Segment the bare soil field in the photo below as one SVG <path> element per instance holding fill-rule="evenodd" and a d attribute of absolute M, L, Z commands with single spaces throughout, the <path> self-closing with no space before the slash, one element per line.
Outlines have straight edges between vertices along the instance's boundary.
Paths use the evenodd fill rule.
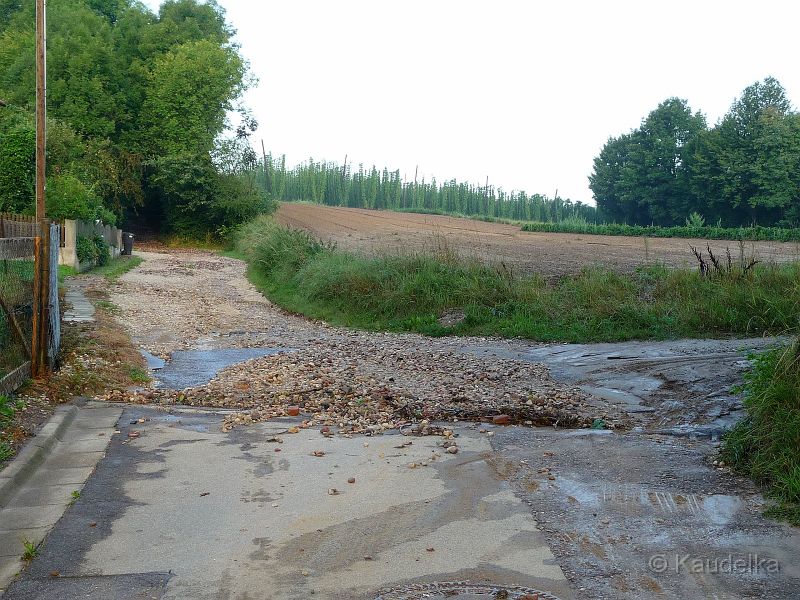
<path fill-rule="evenodd" d="M 708 242 L 713 252 L 722 256 L 729 248 L 735 260 L 740 254 L 739 241 L 732 241 L 668 238 L 652 238 L 525 232 L 515 225 L 492 223 L 462 218 L 305 204 L 283 203 L 277 213 L 277 220 L 283 225 L 307 230 L 321 240 L 335 242 L 338 248 L 367 255 L 418 252 L 455 252 L 464 257 L 492 263 L 502 263 L 516 272 L 558 276 L 574 273 L 587 266 L 600 265 L 622 271 L 632 271 L 643 264 L 660 262 L 673 267 L 695 267 L 696 261 L 690 250 L 691 245 L 705 250 Z M 800 260 L 800 244 L 795 242 L 760 242 L 745 242 L 744 251 L 747 257 L 753 256 L 761 261 L 783 262 Z"/>

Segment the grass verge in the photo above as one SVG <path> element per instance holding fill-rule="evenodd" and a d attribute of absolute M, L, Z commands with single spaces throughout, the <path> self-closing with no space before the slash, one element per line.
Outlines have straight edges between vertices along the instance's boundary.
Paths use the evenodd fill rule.
<path fill-rule="evenodd" d="M 446 248 L 435 256 L 418 255 L 366 258 L 343 252 L 319 242 L 304 232 L 282 228 L 268 217 L 261 217 L 240 229 L 235 249 L 249 264 L 249 275 L 253 283 L 284 309 L 340 325 L 399 331 L 415 331 L 431 335 L 453 334 L 521 337 L 545 341 L 581 342 L 777 334 L 796 330 L 800 315 L 800 265 L 757 265 L 753 268 L 706 276 L 691 271 L 652 266 L 627 275 L 607 270 L 589 269 L 554 283 L 538 277 L 517 277 L 505 269 L 462 260 Z M 440 323 L 440 316 L 453 312 L 464 313 L 451 327 Z"/>
<path fill-rule="evenodd" d="M 96 267 L 88 272 L 94 275 L 102 276 L 110 281 L 114 281 L 129 271 L 141 264 L 143 258 L 136 256 L 121 256 L 111 260 L 105 265 Z"/>
<path fill-rule="evenodd" d="M 754 364 L 747 376 L 743 387 L 745 395 L 744 401 L 747 417 L 733 428 L 725 437 L 722 454 L 723 459 L 737 471 L 751 478 L 764 487 L 766 495 L 775 502 L 766 512 L 770 516 L 786 520 L 796 526 L 800 526 L 800 341 L 788 347 L 772 350 L 754 358 Z"/>

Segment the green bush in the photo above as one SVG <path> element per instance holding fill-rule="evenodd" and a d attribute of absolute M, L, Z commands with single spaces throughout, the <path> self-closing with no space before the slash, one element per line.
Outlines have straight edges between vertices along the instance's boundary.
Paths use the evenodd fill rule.
<path fill-rule="evenodd" d="M 77 257 L 80 263 L 85 263 L 94 262 L 96 255 L 97 249 L 92 240 L 83 236 L 77 236 L 76 243 L 76 249 Z"/>
<path fill-rule="evenodd" d="M 116 222 L 116 216 L 103 205 L 101 198 L 75 175 L 67 172 L 48 177 L 47 184 L 47 215 L 53 219 L 74 219 L 86 221 L 100 220 L 113 226 Z"/>
<path fill-rule="evenodd" d="M 76 250 L 79 262 L 84 264 L 87 263 L 92 263 L 98 266 L 103 266 L 108 264 L 111 259 L 110 247 L 101 235 L 94 235 L 91 239 L 83 236 L 77 236 L 76 243 Z"/>
<path fill-rule="evenodd" d="M 261 214 L 274 212 L 277 205 L 268 199 L 262 188 L 257 185 L 255 179 L 244 173 L 219 173 L 211 158 L 205 155 L 199 156 L 185 155 L 167 157 L 147 163 L 149 183 L 153 197 L 149 200 L 159 202 L 163 211 L 164 232 L 190 238 L 201 239 L 209 234 L 218 237 L 225 237 L 234 229 Z"/>
<path fill-rule="evenodd" d="M 110 262 L 111 258 L 110 248 L 103 236 L 95 235 L 92 239 L 95 251 L 95 258 L 97 266 L 102 266 L 106 265 Z"/>

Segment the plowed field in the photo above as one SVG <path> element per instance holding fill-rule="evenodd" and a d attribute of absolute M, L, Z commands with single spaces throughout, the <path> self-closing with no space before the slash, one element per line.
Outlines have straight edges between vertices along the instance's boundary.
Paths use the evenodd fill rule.
<path fill-rule="evenodd" d="M 600 265 L 622 271 L 631 271 L 644 264 L 659 262 L 675 267 L 696 266 L 696 260 L 690 250 L 690 245 L 706 250 L 706 240 L 670 238 L 653 238 L 524 232 L 517 226 L 444 216 L 334 207 L 305 204 L 283 203 L 277 214 L 278 221 L 285 225 L 306 230 L 322 240 L 335 242 L 339 248 L 367 255 L 418 252 L 448 252 L 494 264 L 502 263 L 515 272 L 558 276 L 574 273 L 587 266 Z M 775 242 L 745 242 L 744 252 L 747 257 L 755 256 L 758 260 L 783 262 L 800 259 L 800 244 Z M 709 241 L 713 253 L 723 256 L 728 248 L 736 261 L 741 253 L 739 241 Z"/>

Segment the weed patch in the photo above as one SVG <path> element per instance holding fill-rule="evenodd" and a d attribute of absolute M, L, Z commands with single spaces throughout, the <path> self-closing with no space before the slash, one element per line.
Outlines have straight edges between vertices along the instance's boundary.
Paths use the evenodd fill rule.
<path fill-rule="evenodd" d="M 141 264 L 143 258 L 136 256 L 121 256 L 107 262 L 107 263 L 92 270 L 92 274 L 98 275 L 103 277 L 110 281 L 114 281 L 129 271 Z"/>

